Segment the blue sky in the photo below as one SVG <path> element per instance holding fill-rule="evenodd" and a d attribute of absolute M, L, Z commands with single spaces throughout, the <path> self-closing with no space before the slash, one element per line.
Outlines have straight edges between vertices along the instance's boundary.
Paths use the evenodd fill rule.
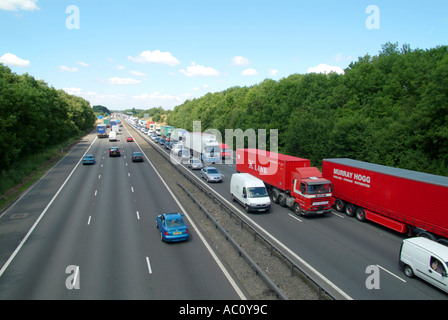
<path fill-rule="evenodd" d="M 121 110 L 132 107 L 147 109 L 158 105 L 170 110 L 184 101 L 235 86 L 251 86 L 268 78 L 277 80 L 295 73 L 342 71 L 353 61 L 366 54 L 376 55 L 385 42 L 398 42 L 400 46 L 406 43 L 413 48 L 430 49 L 448 42 L 448 0 L 417 1 L 343 0 L 337 1 L 235 0 L 181 0 L 177 1 L 109 0 L 0 0 L 0 61 L 10 67 L 16 74 L 28 73 L 54 87 L 84 97 L 93 105 L 100 104 L 114 110 Z M 375 10 L 367 10 L 372 4 Z"/>

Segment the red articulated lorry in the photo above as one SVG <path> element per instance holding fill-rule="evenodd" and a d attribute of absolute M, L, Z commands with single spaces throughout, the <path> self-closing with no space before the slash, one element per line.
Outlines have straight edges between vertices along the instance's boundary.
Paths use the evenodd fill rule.
<path fill-rule="evenodd" d="M 447 244 L 448 230 L 448 177 L 445 177 L 407 170 L 379 165 L 350 159 L 323 159 L 323 177 L 332 181 L 334 187 L 333 194 L 336 209 L 350 216 L 354 216 L 361 221 L 369 220 L 401 233 L 406 233 L 410 236 L 414 234 L 422 236 Z"/>
<path fill-rule="evenodd" d="M 265 184 L 268 191 L 271 195 L 273 202 L 290 208 L 298 215 L 316 215 L 329 213 L 333 204 L 332 191 L 332 185 L 330 181 L 323 178 L 320 171 L 314 167 L 310 167 L 310 160 L 262 150 L 254 149 L 237 149 L 237 155 L 236 168 L 237 172 L 248 173 L 262 180 Z"/>

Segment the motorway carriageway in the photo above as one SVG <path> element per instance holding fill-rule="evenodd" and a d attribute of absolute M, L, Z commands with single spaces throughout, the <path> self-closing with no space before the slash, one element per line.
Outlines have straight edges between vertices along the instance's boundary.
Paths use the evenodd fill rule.
<path fill-rule="evenodd" d="M 264 230 L 270 239 L 292 255 L 304 261 L 321 277 L 320 282 L 325 282 L 335 290 L 341 299 L 371 299 L 392 300 L 397 299 L 446 300 L 448 295 L 419 278 L 408 279 L 398 267 L 398 253 L 404 236 L 370 222 L 361 223 L 355 219 L 335 211 L 328 216 L 308 217 L 297 216 L 289 209 L 273 204 L 269 213 L 246 213 L 238 203 L 232 203 L 230 196 L 230 183 L 231 175 L 236 172 L 234 160 L 233 163 L 208 164 L 217 168 L 225 177 L 223 183 L 208 183 L 201 179 L 199 170 L 186 170 L 216 193 L 215 194 L 239 211 L 240 215 L 251 221 L 259 229 Z M 158 146 L 146 135 L 134 129 L 133 134 L 138 134 L 154 146 Z M 373 269 L 379 272 L 379 283 L 372 285 Z M 158 145 L 165 152 L 170 153 L 166 149 Z"/>
<path fill-rule="evenodd" d="M 108 139 L 97 139 L 94 133 L 90 134 L 4 213 L 0 216 L 0 299 L 197 299 L 202 300 L 213 299 L 247 299 L 245 294 L 223 266 L 155 170 L 147 157 L 143 163 L 132 163 L 131 152 L 140 151 L 138 143 L 126 143 L 127 131 L 124 127 L 123 134 L 119 135 L 120 141 L 110 143 Z M 190 238 L 188 242 L 168 244 L 160 241 L 160 232 L 155 225 L 155 217 L 162 212 L 182 212 L 190 229 Z M 80 161 L 84 154 L 94 154 L 96 165 L 82 165 Z M 121 157 L 109 158 L 108 149 L 111 145 L 121 147 Z"/>

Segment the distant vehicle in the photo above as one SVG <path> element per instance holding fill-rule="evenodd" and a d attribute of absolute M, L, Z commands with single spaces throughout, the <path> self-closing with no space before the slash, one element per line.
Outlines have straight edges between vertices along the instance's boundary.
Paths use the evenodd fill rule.
<path fill-rule="evenodd" d="M 222 159 L 230 159 L 232 155 L 231 150 L 228 146 L 227 144 L 222 143 L 219 145 Z"/>
<path fill-rule="evenodd" d="M 256 212 L 269 212 L 271 205 L 270 199 L 263 181 L 247 173 L 237 173 L 232 175 L 230 186 L 230 190 L 232 201 L 237 201 L 242 204 L 247 212 L 253 211 Z"/>
<path fill-rule="evenodd" d="M 161 138 L 159 137 L 155 137 L 154 140 L 156 143 L 160 143 L 159 142 Z"/>
<path fill-rule="evenodd" d="M 216 140 L 216 136 L 214 135 L 197 132 L 186 132 L 183 137 L 182 142 L 185 148 L 189 149 L 191 154 L 196 157 L 200 157 L 203 162 L 210 163 L 218 163 L 221 159 L 219 144 Z"/>
<path fill-rule="evenodd" d="M 178 154 L 180 150 L 184 149 L 183 148 L 183 144 L 180 142 L 176 143 L 174 143 L 172 147 L 172 153 L 174 154 Z"/>
<path fill-rule="evenodd" d="M 161 240 L 167 242 L 181 241 L 185 241 L 189 239 L 189 231 L 187 226 L 180 213 L 164 213 L 157 216 L 156 221 L 156 226 L 159 230 L 161 234 Z"/>
<path fill-rule="evenodd" d="M 224 177 L 215 167 L 206 167 L 201 170 L 201 178 L 203 178 L 208 182 L 222 182 Z"/>
<path fill-rule="evenodd" d="M 159 142 L 162 146 L 163 145 L 167 142 L 165 138 L 163 138 L 159 140 Z"/>
<path fill-rule="evenodd" d="M 117 135 L 115 131 L 111 131 L 109 134 L 109 141 L 116 141 L 117 139 Z"/>
<path fill-rule="evenodd" d="M 181 162 L 185 164 L 186 163 L 188 163 L 188 161 L 190 158 L 190 151 L 187 149 L 184 148 L 182 149 L 178 152 L 178 157 L 182 158 L 181 159 Z"/>
<path fill-rule="evenodd" d="M 133 142 L 134 141 L 132 137 L 127 137 L 127 142 Z"/>
<path fill-rule="evenodd" d="M 448 248 L 444 245 L 423 237 L 416 237 L 403 240 L 399 254 L 399 265 L 401 269 L 403 269 L 406 276 L 411 277 L 417 276 L 446 292 L 448 292 L 448 275 L 447 270 L 448 252 Z"/>
<path fill-rule="evenodd" d="M 97 127 L 97 134 L 98 138 L 103 138 L 107 137 L 107 133 L 106 126 L 105 124 L 98 124 Z"/>
<path fill-rule="evenodd" d="M 117 147 L 111 147 L 109 150 L 109 157 L 119 157 L 121 156 L 120 151 L 121 150 Z"/>
<path fill-rule="evenodd" d="M 195 158 L 191 158 L 189 163 L 189 167 L 193 170 L 198 170 L 203 168 L 203 164 L 202 163 L 199 159 Z"/>
<path fill-rule="evenodd" d="M 95 159 L 93 155 L 87 154 L 89 155 L 85 155 L 82 160 L 82 164 L 84 165 L 89 164 L 95 164 Z"/>
<path fill-rule="evenodd" d="M 169 150 L 171 150 L 173 143 L 174 142 L 166 142 L 165 144 L 165 148 Z"/>
<path fill-rule="evenodd" d="M 132 162 L 143 162 L 143 154 L 140 152 L 133 152 L 132 157 Z"/>

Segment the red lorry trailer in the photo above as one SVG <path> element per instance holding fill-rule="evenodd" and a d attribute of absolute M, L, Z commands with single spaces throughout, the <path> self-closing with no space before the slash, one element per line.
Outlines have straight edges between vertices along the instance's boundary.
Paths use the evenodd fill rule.
<path fill-rule="evenodd" d="M 332 181 L 334 187 L 333 194 L 336 209 L 350 216 L 355 215 L 359 221 L 370 220 L 401 233 L 415 234 L 428 237 L 433 240 L 442 240 L 439 242 L 447 242 L 443 237 L 448 237 L 448 178 L 419 172 L 390 167 L 349 159 L 324 159 L 323 164 L 323 176 Z"/>
<path fill-rule="evenodd" d="M 319 170 L 314 167 L 310 167 L 310 160 L 262 150 L 254 149 L 237 149 L 237 153 L 236 170 L 239 172 L 248 173 L 262 180 L 265 184 L 272 197 L 273 202 L 289 207 L 298 215 L 314 215 L 329 213 L 333 204 L 333 200 L 331 192 L 332 186 L 330 181 L 323 178 Z"/>

